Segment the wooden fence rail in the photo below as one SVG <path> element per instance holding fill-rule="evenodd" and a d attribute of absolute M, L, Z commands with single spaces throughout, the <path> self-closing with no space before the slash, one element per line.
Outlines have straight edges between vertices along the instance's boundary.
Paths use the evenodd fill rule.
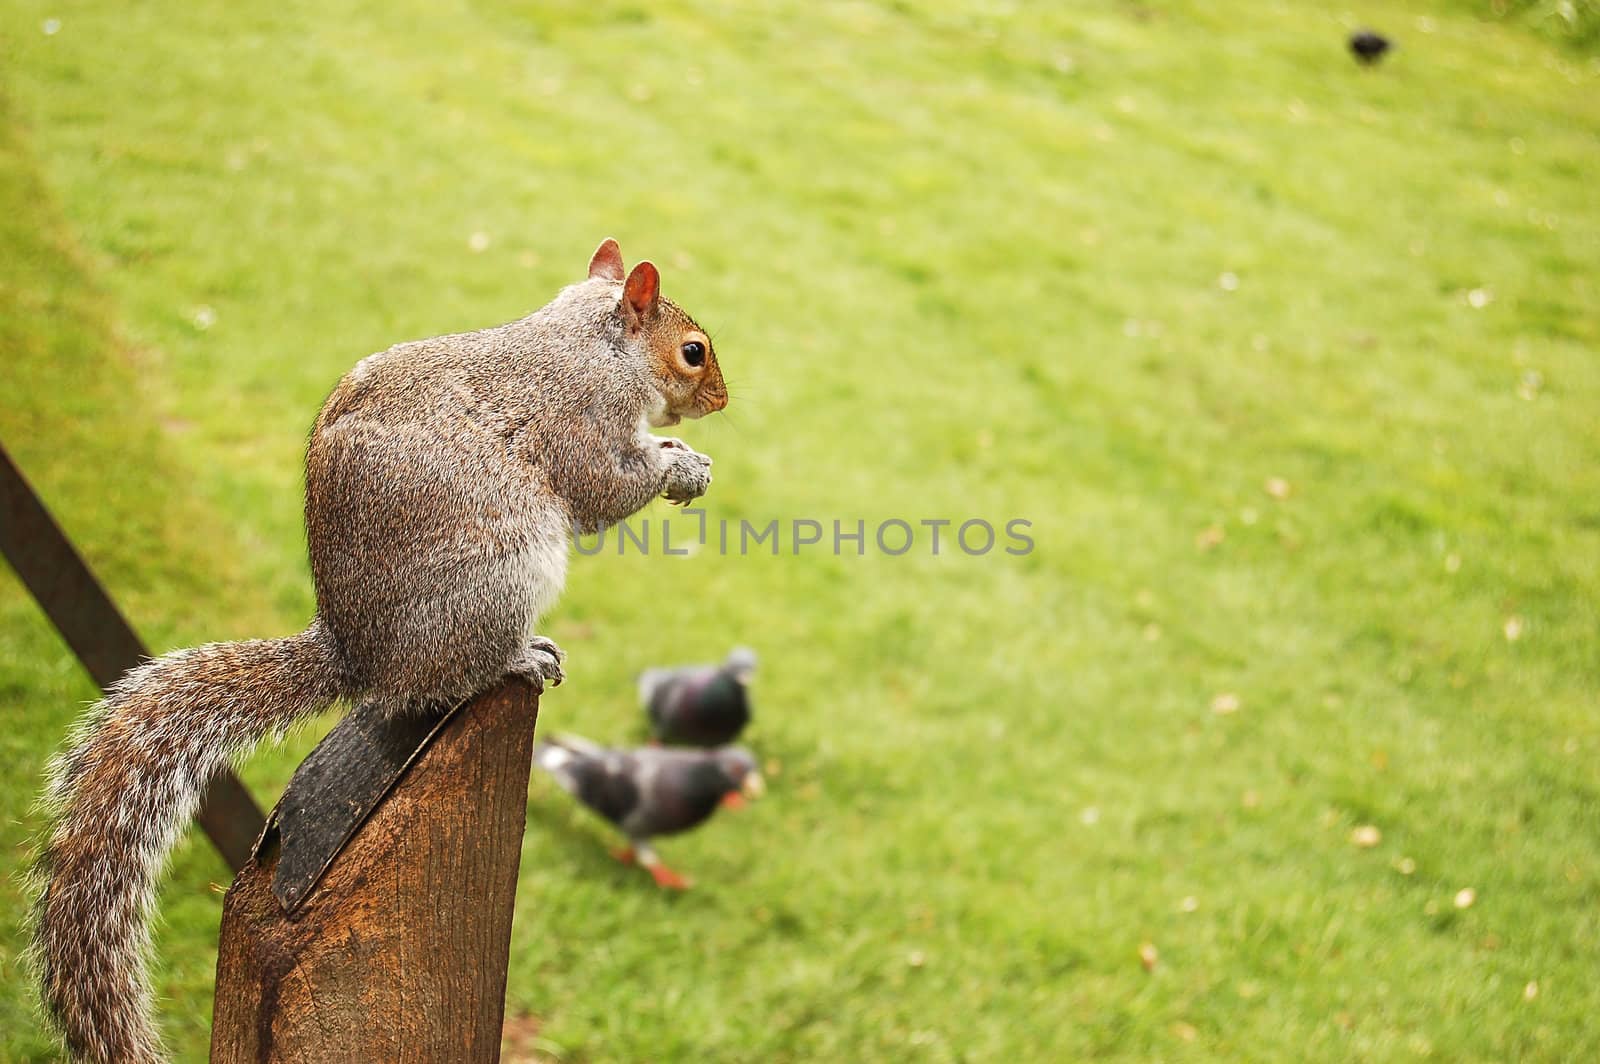
<path fill-rule="evenodd" d="M 4 449 L 0 446 L 0 550 L 97 685 L 104 689 L 150 654 Z M 262 812 L 232 771 L 223 770 L 211 781 L 196 819 L 232 870 L 243 865 L 263 824 Z"/>

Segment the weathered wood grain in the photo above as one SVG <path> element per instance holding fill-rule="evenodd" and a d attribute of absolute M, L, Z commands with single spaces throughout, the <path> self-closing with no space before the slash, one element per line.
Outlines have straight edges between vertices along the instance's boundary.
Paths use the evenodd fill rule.
<path fill-rule="evenodd" d="M 225 900 L 218 966 L 211 1059 L 214 1064 L 473 1064 L 499 1061 L 511 923 L 538 700 L 525 685 L 513 681 L 480 697 L 450 721 L 349 843 L 291 919 L 270 890 L 279 853 L 275 844 L 238 875 Z"/>

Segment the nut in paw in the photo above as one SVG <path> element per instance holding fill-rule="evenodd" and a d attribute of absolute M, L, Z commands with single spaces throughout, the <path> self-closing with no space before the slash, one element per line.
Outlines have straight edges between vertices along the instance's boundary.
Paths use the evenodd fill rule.
<path fill-rule="evenodd" d="M 671 449 L 671 464 L 669 465 L 663 493 L 670 502 L 685 504 L 703 495 L 710 485 L 712 479 L 710 471 L 712 459 L 690 449 Z"/>

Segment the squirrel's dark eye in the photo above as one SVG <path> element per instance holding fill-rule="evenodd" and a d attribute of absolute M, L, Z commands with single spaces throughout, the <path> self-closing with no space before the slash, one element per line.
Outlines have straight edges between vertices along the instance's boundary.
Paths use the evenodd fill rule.
<path fill-rule="evenodd" d="M 698 367 L 704 363 L 706 354 L 704 345 L 697 341 L 690 341 L 682 345 L 681 352 L 685 362 L 692 367 Z"/>

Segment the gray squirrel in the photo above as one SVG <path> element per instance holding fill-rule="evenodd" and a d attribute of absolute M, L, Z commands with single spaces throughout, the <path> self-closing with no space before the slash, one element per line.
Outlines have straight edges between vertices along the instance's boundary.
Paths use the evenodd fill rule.
<path fill-rule="evenodd" d="M 157 877 L 211 776 L 233 758 L 341 699 L 378 701 L 394 714 L 435 712 L 512 674 L 541 690 L 562 681 L 563 651 L 530 629 L 562 590 L 571 535 L 623 520 L 660 495 L 682 505 L 708 490 L 711 460 L 681 442 L 646 431 L 724 409 L 729 397 L 708 336 L 685 311 L 661 296 L 658 270 L 645 261 L 626 274 L 618 245 L 609 238 L 595 251 L 584 279 L 526 318 L 496 328 L 401 344 L 363 360 L 339 382 L 315 422 L 307 453 L 305 520 L 318 608 L 306 631 L 286 638 L 206 645 L 165 655 L 129 670 L 85 717 L 51 769 L 47 803 L 55 820 L 39 860 L 33 946 L 46 1005 L 73 1059 L 101 1064 L 155 1064 L 165 1057 L 154 1024 L 144 961 Z"/>

